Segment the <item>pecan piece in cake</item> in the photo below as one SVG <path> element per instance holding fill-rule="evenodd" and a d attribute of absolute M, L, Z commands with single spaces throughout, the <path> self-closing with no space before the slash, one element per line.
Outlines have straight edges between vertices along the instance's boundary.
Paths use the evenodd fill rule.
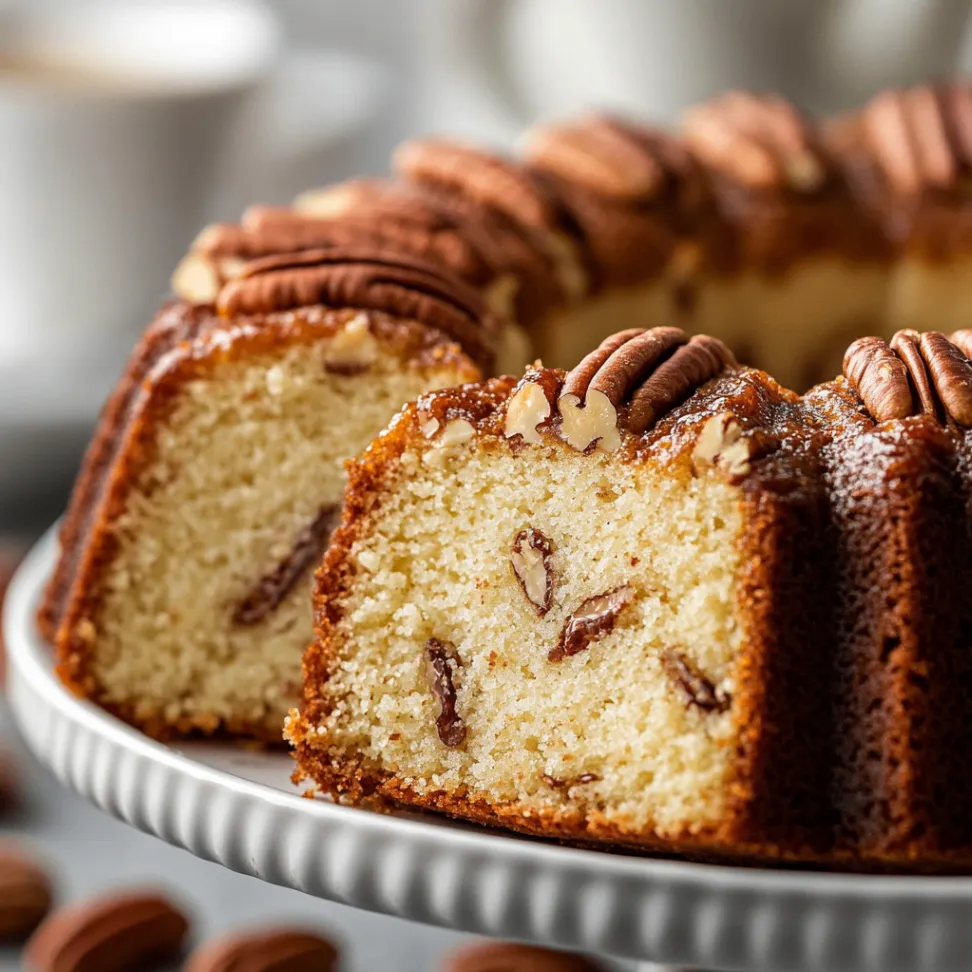
<path fill-rule="evenodd" d="M 426 657 L 427 673 L 431 690 L 440 708 L 436 723 L 438 735 L 442 743 L 449 748 L 460 747 L 466 738 L 466 728 L 457 711 L 457 689 L 455 683 L 455 676 L 462 663 L 454 644 L 431 637 L 426 644 Z"/>
<path fill-rule="evenodd" d="M 513 571 L 525 595 L 541 617 L 549 611 L 553 600 L 554 577 L 550 562 L 553 551 L 552 543 L 543 533 L 532 527 L 519 530 L 513 541 L 510 558 Z"/>
<path fill-rule="evenodd" d="M 724 712 L 729 708 L 730 699 L 716 688 L 710 679 L 703 673 L 682 653 L 673 649 L 667 649 L 662 656 L 662 665 L 666 674 L 681 690 L 687 698 L 687 704 L 692 705 L 705 712 Z"/>
<path fill-rule="evenodd" d="M 254 625 L 265 619 L 279 606 L 307 571 L 323 554 L 332 533 L 340 518 L 342 508 L 338 505 L 329 505 L 321 510 L 314 520 L 301 530 L 287 556 L 269 572 L 262 576 L 251 591 L 242 599 L 234 610 L 233 621 L 240 625 Z"/>
<path fill-rule="evenodd" d="M 633 592 L 628 586 L 623 585 L 608 591 L 588 598 L 565 621 L 557 645 L 548 652 L 548 661 L 558 662 L 585 649 L 592 643 L 613 630 L 618 616 L 631 599 Z"/>

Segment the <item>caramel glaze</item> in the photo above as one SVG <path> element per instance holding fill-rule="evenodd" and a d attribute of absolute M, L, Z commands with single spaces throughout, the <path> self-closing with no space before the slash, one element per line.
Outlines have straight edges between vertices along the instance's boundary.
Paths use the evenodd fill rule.
<path fill-rule="evenodd" d="M 418 794 L 397 777 L 348 753 L 327 750 L 308 729 L 323 723 L 336 700 L 326 696 L 327 679 L 337 660 L 336 628 L 353 581 L 350 551 L 357 538 L 371 529 L 400 471 L 399 458 L 407 451 L 429 447 L 420 427 L 432 415 L 441 423 L 463 417 L 476 429 L 476 448 L 508 451 L 525 463 L 533 461 L 533 449 L 568 448 L 557 435 L 557 411 L 541 428 L 542 443 L 528 446 L 504 436 L 505 407 L 518 385 L 509 377 L 432 394 L 405 408 L 397 420 L 351 467 L 345 515 L 318 576 L 315 595 L 316 639 L 306 655 L 301 717 L 291 726 L 301 774 L 352 800 L 426 807 L 483 823 L 580 842 L 623 842 L 646 850 L 745 862 L 790 861 L 866 870 L 972 869 L 972 780 L 967 765 L 972 743 L 972 606 L 966 595 L 972 581 L 972 453 L 970 433 L 925 414 L 876 424 L 847 380 L 841 377 L 798 397 L 758 370 L 730 367 L 639 437 L 625 432 L 617 461 L 646 464 L 678 478 L 700 475 L 691 455 L 702 426 L 712 417 L 731 411 L 746 432 L 759 432 L 764 448 L 737 482 L 745 514 L 737 598 L 747 633 L 732 707 L 739 730 L 731 810 L 709 833 L 685 833 L 673 841 L 620 833 L 601 819 L 569 809 L 526 815 L 515 805 L 497 806 L 450 793 Z M 565 373 L 542 369 L 529 376 L 556 402 Z"/>
<path fill-rule="evenodd" d="M 96 615 L 99 573 L 114 557 L 113 523 L 122 510 L 139 472 L 152 462 L 157 432 L 162 429 L 181 388 L 190 380 L 205 377 L 224 362 L 278 352 L 292 345 L 309 344 L 338 331 L 353 316 L 364 314 L 372 334 L 410 367 L 420 369 L 451 364 L 471 377 L 479 372 L 459 346 L 440 333 L 417 322 L 393 317 L 380 312 L 314 307 L 287 312 L 234 318 L 231 322 L 219 317 L 213 307 L 174 302 L 166 305 L 146 331 L 130 359 L 125 373 L 103 410 L 96 435 L 85 456 L 60 533 L 61 555 L 37 616 L 43 635 L 56 647 L 60 676 L 78 693 L 98 699 L 98 687 L 90 669 L 90 648 L 78 636 L 78 622 Z M 110 710 L 156 737 L 213 728 L 204 726 L 173 726 L 157 720 L 143 721 L 132 711 L 109 705 Z M 228 734 L 254 736 L 278 743 L 279 729 L 260 725 L 235 725 L 222 727 Z"/>
<path fill-rule="evenodd" d="M 962 82 L 885 92 L 850 116 L 821 121 L 806 117 L 779 97 L 732 92 L 690 110 L 680 132 L 670 133 L 609 116 L 592 116 L 530 132 L 520 161 L 434 139 L 405 144 L 398 152 L 396 178 L 334 186 L 329 192 L 343 204 L 325 214 L 299 201 L 295 210 L 256 208 L 244 215 L 241 227 L 222 226 L 199 237 L 195 251 L 235 266 L 257 256 L 365 241 L 440 261 L 469 284 L 482 289 L 501 280 L 513 284 L 512 317 L 526 327 L 590 292 L 671 278 L 681 294 L 709 275 L 730 278 L 745 271 L 778 278 L 807 258 L 827 257 L 856 264 L 887 264 L 907 253 L 942 262 L 968 249 L 972 223 L 969 187 L 972 170 L 972 91 Z M 934 104 L 943 140 L 936 156 L 912 158 Z M 583 277 L 570 293 L 560 265 L 564 247 L 572 251 Z M 900 101 L 909 107 L 887 133 L 887 107 Z"/>

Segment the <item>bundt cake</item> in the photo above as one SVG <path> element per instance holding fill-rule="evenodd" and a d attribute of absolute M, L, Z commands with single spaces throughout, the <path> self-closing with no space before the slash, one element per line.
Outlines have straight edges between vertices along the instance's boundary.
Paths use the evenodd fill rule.
<path fill-rule="evenodd" d="M 393 178 L 355 180 L 305 193 L 289 207 L 252 206 L 238 223 L 206 227 L 172 277 L 176 298 L 150 327 L 104 413 L 64 523 L 61 560 L 41 612 L 41 627 L 57 648 L 61 674 L 72 687 L 154 734 L 200 730 L 273 738 L 299 682 L 298 658 L 313 630 L 303 605 L 312 570 L 338 516 L 344 483 L 343 460 L 359 452 L 405 402 L 431 389 L 522 371 L 529 360 L 570 367 L 607 336 L 626 328 L 673 327 L 726 339 L 741 362 L 762 367 L 798 392 L 837 373 L 848 340 L 864 332 L 888 338 L 903 324 L 963 318 L 967 187 L 972 157 L 971 87 L 963 82 L 885 93 L 854 115 L 817 123 L 778 97 L 730 92 L 688 112 L 679 133 L 598 115 L 529 132 L 517 161 L 450 140 L 410 141 L 395 154 Z"/>
<path fill-rule="evenodd" d="M 901 866 L 972 864 L 972 600 L 970 432 L 972 425 L 972 333 L 899 332 L 891 341 L 861 338 L 846 351 L 844 375 L 799 397 L 761 371 L 738 365 L 722 341 L 664 327 L 620 332 L 567 372 L 532 366 L 520 380 L 501 378 L 423 395 L 352 464 L 344 515 L 316 580 L 316 639 L 305 657 L 303 699 L 287 725 L 303 778 L 350 802 L 389 801 L 541 835 L 735 858 L 816 860 Z"/>

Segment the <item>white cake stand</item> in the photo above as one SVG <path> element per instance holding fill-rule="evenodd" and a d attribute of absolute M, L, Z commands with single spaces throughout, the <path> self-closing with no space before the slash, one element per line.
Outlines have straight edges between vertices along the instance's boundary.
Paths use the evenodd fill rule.
<path fill-rule="evenodd" d="M 420 815 L 387 816 L 298 797 L 288 778 L 293 762 L 286 756 L 211 745 L 159 745 L 64 690 L 53 675 L 49 654 L 35 629 L 33 614 L 56 549 L 51 533 L 31 553 L 11 586 L 5 616 L 11 704 L 29 745 L 66 785 L 129 824 L 226 867 L 316 896 L 407 919 L 497 937 L 523 940 L 630 960 L 726 970 L 860 972 L 967 972 L 972 958 L 972 878 L 866 876 L 712 866 L 574 849 Z"/>

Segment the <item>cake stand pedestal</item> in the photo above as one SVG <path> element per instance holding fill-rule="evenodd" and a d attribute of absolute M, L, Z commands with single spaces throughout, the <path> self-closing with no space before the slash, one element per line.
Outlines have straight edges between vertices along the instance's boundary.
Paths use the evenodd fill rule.
<path fill-rule="evenodd" d="M 387 815 L 300 798 L 288 780 L 293 763 L 285 753 L 250 752 L 229 746 L 156 743 L 63 689 L 53 673 L 50 654 L 33 624 L 36 605 L 56 552 L 53 531 L 31 552 L 11 585 L 4 615 L 10 699 L 27 743 L 66 785 L 128 824 L 228 868 L 330 900 L 423 923 L 618 958 L 627 968 L 656 969 L 646 961 L 679 968 L 795 972 L 967 972 L 972 956 L 972 877 L 873 876 L 715 866 L 569 848 L 419 814 Z"/>

